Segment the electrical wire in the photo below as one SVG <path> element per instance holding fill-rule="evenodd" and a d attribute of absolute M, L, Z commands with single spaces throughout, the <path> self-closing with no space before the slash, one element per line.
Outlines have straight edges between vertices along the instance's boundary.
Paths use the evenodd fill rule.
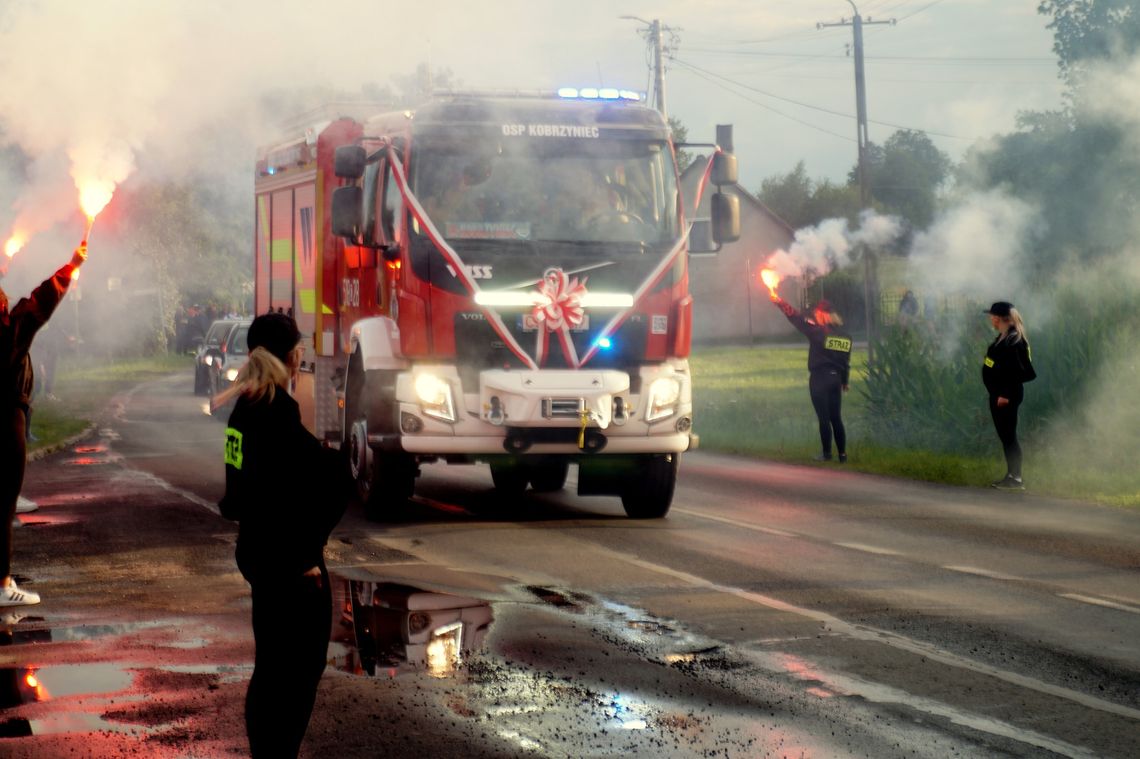
<path fill-rule="evenodd" d="M 911 18 L 916 15 L 944 1 L 942 0 L 933 0 L 933 1 L 909 14 L 898 19 L 900 22 L 907 19 Z"/>
<path fill-rule="evenodd" d="M 854 138 L 848 137 L 790 115 L 735 90 L 729 86 L 715 79 L 704 72 L 680 60 L 672 59 L 685 70 L 743 99 L 768 111 L 802 125 L 844 140 L 850 142 L 857 142 Z"/>
<path fill-rule="evenodd" d="M 854 115 L 833 110 L 774 94 L 731 79 L 722 75 L 712 72 L 676 58 L 672 58 L 674 62 L 695 71 L 729 83 L 735 86 L 778 100 L 809 109 L 848 119 L 855 119 Z M 926 134 L 966 141 L 972 141 L 976 138 L 966 137 L 882 121 L 872 119 L 868 119 L 869 123 L 905 130 L 922 132 Z"/>
<path fill-rule="evenodd" d="M 864 61 L 900 63 L 927 63 L 937 65 L 961 64 L 995 66 L 1001 65 L 1022 66 L 1054 66 L 1056 62 L 1054 58 L 1040 57 L 1011 57 L 919 56 L 864 55 Z M 843 60 L 847 56 L 823 53 L 799 53 L 783 51 L 764 51 L 728 50 L 721 48 L 686 48 L 687 52 L 710 55 L 714 54 L 735 56 L 812 59 L 830 59 Z"/>

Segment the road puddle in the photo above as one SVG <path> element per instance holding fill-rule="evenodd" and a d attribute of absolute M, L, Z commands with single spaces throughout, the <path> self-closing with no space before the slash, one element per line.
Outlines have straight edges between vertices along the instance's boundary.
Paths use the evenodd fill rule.
<path fill-rule="evenodd" d="M 463 664 L 468 654 L 480 648 L 493 620 L 491 605 L 488 601 L 470 597 L 432 591 L 381 579 L 360 580 L 332 574 L 334 620 L 329 652 L 330 660 L 336 668 L 353 674 L 393 678 L 407 672 L 425 672 L 432 677 L 443 678 L 453 676 Z"/>
<path fill-rule="evenodd" d="M 134 681 L 134 673 L 115 663 L 50 665 L 41 667 L 28 666 L 0 668 L 0 738 L 80 732 L 105 731 L 138 734 L 155 730 L 155 726 L 146 726 L 108 719 L 103 713 L 108 705 L 143 700 L 144 696 L 126 693 Z M 67 708 L 3 718 L 3 713 L 24 706 L 53 701 L 67 702 Z"/>
<path fill-rule="evenodd" d="M 134 735 L 153 735 L 177 721 L 173 715 L 150 707 L 149 699 L 164 680 L 174 676 L 200 678 L 207 685 L 228 680 L 225 665 L 153 667 L 132 662 L 86 662 L 53 664 L 27 664 L 0 668 L 0 739 L 38 735 L 103 732 Z M 10 611 L 0 615 L 0 646 L 97 642 L 102 646 L 115 646 L 115 640 L 141 635 L 155 647 L 176 649 L 194 649 L 209 646 L 214 628 L 181 618 L 101 624 L 51 624 L 43 617 Z M 248 668 L 230 667 L 229 681 L 248 678 Z M 36 656 L 34 647 L 18 655 L 25 659 Z M 196 634 L 187 636 L 186 630 L 193 629 Z"/>

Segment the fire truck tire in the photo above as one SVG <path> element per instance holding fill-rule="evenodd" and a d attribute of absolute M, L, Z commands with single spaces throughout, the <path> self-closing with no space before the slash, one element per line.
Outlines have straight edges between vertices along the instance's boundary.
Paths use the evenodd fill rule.
<path fill-rule="evenodd" d="M 622 504 L 629 518 L 640 519 L 663 518 L 670 508 L 674 493 L 680 457 L 678 453 L 646 456 L 631 478 L 631 483 L 621 494 Z"/>
<path fill-rule="evenodd" d="M 530 484 L 536 492 L 557 492 L 564 488 L 568 474 L 569 461 L 548 461 L 534 465 L 530 469 Z"/>
<path fill-rule="evenodd" d="M 526 490 L 530 473 L 527 467 L 515 462 L 507 462 L 503 463 L 494 463 L 490 464 L 492 479 L 495 489 L 505 496 L 514 497 L 521 496 Z"/>
<path fill-rule="evenodd" d="M 414 458 L 405 454 L 397 453 L 374 451 L 372 457 L 372 476 L 367 488 L 367 493 L 361 493 L 366 518 L 374 522 L 391 521 L 408 502 L 414 492 L 415 481 L 418 471 Z"/>

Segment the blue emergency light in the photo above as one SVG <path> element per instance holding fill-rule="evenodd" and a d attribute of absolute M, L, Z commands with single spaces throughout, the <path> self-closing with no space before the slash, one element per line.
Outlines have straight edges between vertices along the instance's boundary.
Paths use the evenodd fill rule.
<path fill-rule="evenodd" d="M 612 342 L 610 338 L 604 336 L 599 338 L 596 342 L 597 347 L 602 350 L 609 350 L 612 346 Z"/>
<path fill-rule="evenodd" d="M 582 88 L 568 87 L 562 87 L 557 90 L 558 97 L 565 99 L 598 100 L 621 100 L 635 102 L 640 102 L 645 99 L 645 94 L 629 90 L 622 90 L 614 88 L 608 88 L 586 87 Z"/>

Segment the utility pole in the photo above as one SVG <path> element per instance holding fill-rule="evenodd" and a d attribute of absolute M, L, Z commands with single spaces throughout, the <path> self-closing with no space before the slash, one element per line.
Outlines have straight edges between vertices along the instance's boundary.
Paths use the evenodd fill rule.
<path fill-rule="evenodd" d="M 664 26 L 659 19 L 648 21 L 639 17 L 628 15 L 619 17 L 623 19 L 635 20 L 647 25 L 647 28 L 642 30 L 646 36 L 653 52 L 654 68 L 654 95 L 655 107 L 667 121 L 668 118 L 666 104 L 664 63 L 665 45 L 663 39 L 663 31 L 675 32 L 671 28 Z"/>
<path fill-rule="evenodd" d="M 857 128 L 857 172 L 859 180 L 861 209 L 871 208 L 872 201 L 867 156 L 869 140 L 868 135 L 863 46 L 863 25 L 895 25 L 895 19 L 884 21 L 863 20 L 853 0 L 847 0 L 855 12 L 852 20 L 842 19 L 837 23 L 817 23 L 817 29 L 841 26 L 853 27 Z M 875 302 L 878 294 L 876 253 L 863 244 L 865 313 L 868 342 L 868 360 L 873 363 L 873 342 L 877 334 Z"/>

